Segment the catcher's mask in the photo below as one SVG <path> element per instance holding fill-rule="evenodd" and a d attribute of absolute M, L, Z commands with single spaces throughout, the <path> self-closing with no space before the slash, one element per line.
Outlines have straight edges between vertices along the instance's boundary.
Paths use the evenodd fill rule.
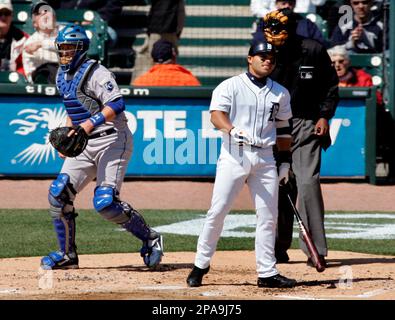
<path fill-rule="evenodd" d="M 59 31 L 58 35 L 55 41 L 55 43 L 58 55 L 60 66 L 63 71 L 68 72 L 74 69 L 84 59 L 89 48 L 90 41 L 85 31 L 81 26 L 77 25 L 69 24 Z"/>
<path fill-rule="evenodd" d="M 293 32 L 294 25 L 293 13 L 290 9 L 286 8 L 284 9 L 276 10 L 269 13 L 265 15 L 264 20 L 263 32 L 268 42 L 275 46 L 283 46 L 289 37 Z"/>

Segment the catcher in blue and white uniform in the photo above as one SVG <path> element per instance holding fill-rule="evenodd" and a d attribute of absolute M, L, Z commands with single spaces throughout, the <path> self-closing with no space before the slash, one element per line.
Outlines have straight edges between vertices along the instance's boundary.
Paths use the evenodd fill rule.
<path fill-rule="evenodd" d="M 65 159 L 61 172 L 50 186 L 48 196 L 50 207 L 50 212 L 54 225 L 60 250 L 50 253 L 41 259 L 41 266 L 45 269 L 63 269 L 78 268 L 79 261 L 76 249 L 75 234 L 76 228 L 75 219 L 76 215 L 73 203 L 77 194 L 91 181 L 96 178 L 96 186 L 93 197 L 93 205 L 95 209 L 104 219 L 120 225 L 143 242 L 141 253 L 145 264 L 149 267 L 154 268 L 160 263 L 163 255 L 163 244 L 161 235 L 148 226 L 141 214 L 134 209 L 127 203 L 120 200 L 119 193 L 132 152 L 132 134 L 127 125 L 127 120 L 124 113 L 125 105 L 117 84 L 112 73 L 96 61 L 86 57 L 90 42 L 84 29 L 78 25 L 67 25 L 59 32 L 55 42 L 59 58 L 60 66 L 58 71 L 56 84 L 65 106 L 68 115 L 66 126 L 76 128 L 76 131 L 83 129 L 88 136 L 86 145 L 81 154 L 74 157 L 67 157 L 59 152 L 60 157 Z"/>

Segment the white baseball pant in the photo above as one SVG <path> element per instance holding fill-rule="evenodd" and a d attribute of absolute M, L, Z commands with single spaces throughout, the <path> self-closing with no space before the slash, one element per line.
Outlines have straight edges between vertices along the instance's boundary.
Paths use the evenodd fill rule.
<path fill-rule="evenodd" d="M 255 244 L 256 262 L 258 277 L 268 277 L 278 274 L 274 252 L 275 239 L 278 211 L 277 203 L 278 199 L 278 176 L 272 148 L 260 148 L 245 146 L 241 147 L 224 143 L 222 146 L 220 155 L 217 165 L 217 169 L 211 205 L 208 211 L 203 228 L 198 240 L 197 251 L 194 264 L 201 269 L 207 268 L 214 253 L 224 224 L 224 219 L 230 210 L 234 200 L 246 182 L 255 205 L 257 218 Z"/>

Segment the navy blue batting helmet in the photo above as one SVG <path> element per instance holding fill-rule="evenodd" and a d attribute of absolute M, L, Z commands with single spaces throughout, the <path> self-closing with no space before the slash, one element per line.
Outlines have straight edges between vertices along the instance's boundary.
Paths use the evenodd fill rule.
<path fill-rule="evenodd" d="M 250 56 L 254 56 L 259 54 L 270 53 L 274 53 L 275 51 L 275 49 L 273 45 L 264 40 L 258 40 L 260 41 L 256 41 L 251 44 L 248 54 Z"/>

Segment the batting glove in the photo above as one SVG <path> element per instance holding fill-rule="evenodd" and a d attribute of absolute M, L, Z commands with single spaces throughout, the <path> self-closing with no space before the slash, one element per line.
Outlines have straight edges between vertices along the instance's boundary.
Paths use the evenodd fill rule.
<path fill-rule="evenodd" d="M 286 162 L 282 163 L 281 163 L 279 167 L 279 184 L 281 185 L 285 185 L 287 184 L 289 180 L 290 170 L 290 164 Z"/>
<path fill-rule="evenodd" d="M 253 140 L 248 134 L 245 130 L 235 127 L 233 127 L 229 133 L 230 135 L 239 146 L 241 146 L 244 144 L 248 145 L 252 145 L 253 144 Z"/>

